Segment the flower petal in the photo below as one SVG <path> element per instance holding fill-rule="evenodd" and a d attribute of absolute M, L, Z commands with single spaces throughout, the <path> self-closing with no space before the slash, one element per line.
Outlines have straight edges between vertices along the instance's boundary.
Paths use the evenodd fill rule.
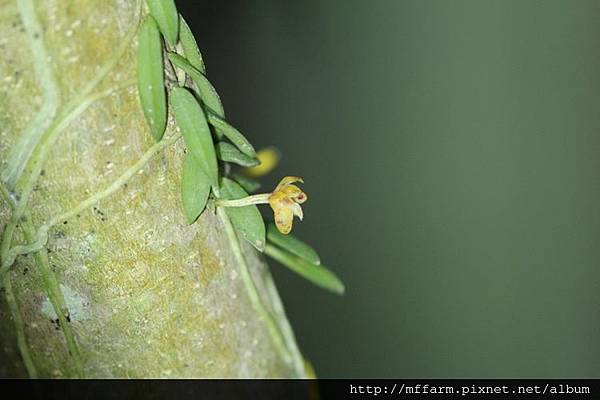
<path fill-rule="evenodd" d="M 296 203 L 293 203 L 291 206 L 292 212 L 293 210 L 293 215 L 297 216 L 302 222 L 303 219 L 303 213 L 302 209 L 300 205 Z"/>
<path fill-rule="evenodd" d="M 303 179 L 301 177 L 293 176 L 286 176 L 281 180 L 275 189 L 275 192 L 280 190 L 284 188 L 284 187 L 296 182 L 304 183 Z"/>
<path fill-rule="evenodd" d="M 293 222 L 293 217 L 294 215 L 291 207 L 281 206 L 281 204 L 277 207 L 273 207 L 273 204 L 271 204 L 274 212 L 276 226 L 279 231 L 284 234 L 289 234 L 292 228 Z"/>
<path fill-rule="evenodd" d="M 285 186 L 279 190 L 277 192 L 286 194 L 285 195 L 285 196 L 292 199 L 302 193 L 301 189 L 295 185 L 291 184 Z"/>
<path fill-rule="evenodd" d="M 268 200 L 272 208 L 279 207 L 277 206 L 281 207 L 280 203 L 287 201 L 292 201 L 288 199 L 286 194 L 280 191 L 274 191 L 268 198 Z"/>

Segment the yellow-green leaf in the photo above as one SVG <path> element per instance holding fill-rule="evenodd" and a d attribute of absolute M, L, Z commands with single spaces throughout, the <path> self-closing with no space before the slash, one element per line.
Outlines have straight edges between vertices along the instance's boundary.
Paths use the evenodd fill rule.
<path fill-rule="evenodd" d="M 270 223 L 267 227 L 267 240 L 271 243 L 286 250 L 295 255 L 300 257 L 313 264 L 320 265 L 320 257 L 314 249 L 302 241 L 291 234 L 285 235 L 280 232 L 279 231 L 274 224 Z"/>
<path fill-rule="evenodd" d="M 256 166 L 259 162 L 256 158 L 252 158 L 242 153 L 234 146 L 229 143 L 225 142 L 219 142 L 216 146 L 216 151 L 218 158 L 222 161 L 234 163 L 246 167 Z"/>
<path fill-rule="evenodd" d="M 215 89 L 205 76 L 197 69 L 192 66 L 185 58 L 175 53 L 169 53 L 168 56 L 169 60 L 177 67 L 181 69 L 187 73 L 195 83 L 199 97 L 208 109 L 217 115 L 223 118 L 224 116 L 224 110 L 220 99 Z"/>
<path fill-rule="evenodd" d="M 203 172 L 202 167 L 191 154 L 187 154 L 184 159 L 181 182 L 181 188 L 182 204 L 187 223 L 193 224 L 205 208 L 210 192 L 211 186 L 209 180 Z"/>
<path fill-rule="evenodd" d="M 171 91 L 171 101 L 176 121 L 182 133 L 188 150 L 196 160 L 212 186 L 216 187 L 218 174 L 216 156 L 210 130 L 204 112 L 202 108 L 194 96 L 186 89 L 177 87 Z"/>
<path fill-rule="evenodd" d="M 157 23 L 163 35 L 169 43 L 174 47 L 177 43 L 179 28 L 179 15 L 176 8 L 174 0 L 146 0 L 150 13 Z"/>
<path fill-rule="evenodd" d="M 253 146 L 238 130 L 223 119 L 215 114 L 208 112 L 208 120 L 211 125 L 214 126 L 218 133 L 226 137 L 243 153 L 248 156 L 252 158 L 256 158 L 257 154 Z"/>
<path fill-rule="evenodd" d="M 184 55 L 187 60 L 191 65 L 205 75 L 205 66 L 202 55 L 192 32 L 189 26 L 180 14 L 180 42 L 183 48 Z"/>
<path fill-rule="evenodd" d="M 139 34 L 138 57 L 137 73 L 138 79 L 138 88 L 139 96 L 145 118 L 148 124 L 153 137 L 158 141 L 162 138 L 166 127 L 167 106 L 164 82 L 164 69 L 162 49 L 162 43 L 156 23 L 152 17 L 148 17 L 141 26 Z"/>
<path fill-rule="evenodd" d="M 254 205 L 240 207 L 225 207 L 225 211 L 237 232 L 247 241 L 260 251 L 263 252 L 265 245 L 265 227 L 264 222 L 258 208 Z M 221 182 L 221 195 L 224 199 L 233 200 L 249 196 L 248 194 L 239 184 L 232 180 L 224 177 Z"/>
<path fill-rule="evenodd" d="M 298 274 L 318 286 L 336 294 L 344 294 L 345 288 L 341 280 L 332 272 L 324 266 L 313 264 L 300 257 L 294 255 L 267 242 L 265 249 L 265 253 L 274 259 Z"/>

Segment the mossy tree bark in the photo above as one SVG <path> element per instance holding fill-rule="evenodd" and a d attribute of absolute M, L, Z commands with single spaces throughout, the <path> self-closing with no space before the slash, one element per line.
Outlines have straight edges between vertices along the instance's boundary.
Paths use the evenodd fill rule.
<path fill-rule="evenodd" d="M 242 251 L 263 304 L 282 333 L 284 351 L 279 350 L 268 326 L 249 299 L 241 268 L 224 225 L 214 209 L 207 209 L 195 224 L 187 226 L 180 207 L 179 188 L 183 144 L 180 140 L 156 153 L 146 164 L 112 194 L 51 228 L 43 250 L 15 258 L 0 293 L 0 376 L 81 377 L 291 377 L 304 375 L 296 345 L 266 265 L 260 256 L 248 245 L 242 244 Z M 141 13 L 138 0 L 0 0 L 0 161 L 5 172 L 15 165 L 14 148 L 22 145 L 28 161 L 22 171 L 5 173 L 0 211 L 5 239 L 17 206 L 27 197 L 22 216 L 15 224 L 10 247 L 34 240 L 37 229 L 55 216 L 69 210 L 114 183 L 121 174 L 137 162 L 154 143 L 143 118 L 136 91 L 135 34 Z M 174 135 L 175 128 L 170 121 L 165 137 Z M 27 194 L 27 178 L 31 184 L 31 194 Z"/>

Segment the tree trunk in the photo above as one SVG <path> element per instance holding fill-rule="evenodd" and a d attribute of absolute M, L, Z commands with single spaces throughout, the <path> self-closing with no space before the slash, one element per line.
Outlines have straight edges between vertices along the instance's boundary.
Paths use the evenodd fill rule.
<path fill-rule="evenodd" d="M 137 169 L 131 169 L 154 144 L 145 122 L 136 91 L 136 32 L 143 9 L 135 0 L 0 0 L 0 159 L 4 173 L 0 216 L 4 230 L 2 254 L 4 263 L 14 246 L 35 241 L 40 227 L 89 198 L 99 200 L 53 225 L 41 250 L 18 256 L 4 279 L 0 303 L 0 377 L 292 377 L 304 375 L 300 356 L 266 264 L 253 248 L 242 243 L 243 254 L 263 304 L 282 338 L 280 347 L 263 315 L 249 299 L 247 284 L 223 222 L 213 209 L 207 209 L 194 225 L 186 224 L 181 208 L 179 186 L 184 147 L 181 140 L 158 151 Z M 15 222 L 11 243 L 5 243 L 15 211 L 24 203 L 23 216 Z M 15 147 L 27 161 L 19 172 Z M 108 197 L 99 195 L 112 185 L 115 190 Z M 128 169 L 135 173 L 127 179 L 118 179 Z M 171 120 L 165 137 L 170 137 L 175 129 Z"/>

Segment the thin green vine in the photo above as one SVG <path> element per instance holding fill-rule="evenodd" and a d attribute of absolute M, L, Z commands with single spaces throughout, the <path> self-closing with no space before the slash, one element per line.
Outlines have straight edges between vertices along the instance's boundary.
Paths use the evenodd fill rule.
<path fill-rule="evenodd" d="M 14 261 L 11 251 L 12 239 L 20 221 L 26 240 L 32 242 L 37 234 L 29 216 L 26 212 L 27 203 L 39 177 L 50 150 L 62 131 L 93 102 L 133 83 L 132 81 L 124 81 L 116 86 L 96 94 L 91 93 L 123 57 L 134 37 L 139 25 L 139 20 L 123 40 L 115 53 L 99 70 L 93 79 L 72 99 L 62 109 L 58 116 L 51 123 L 47 123 L 56 113 L 44 105 L 50 103 L 54 106 L 59 103 L 52 89 L 54 80 L 51 69 L 42 66 L 48 65 L 43 42 L 33 3 L 29 0 L 19 2 L 21 16 L 30 34 L 36 40 L 30 40 L 34 57 L 43 57 L 36 63 L 42 67 L 36 67 L 44 89 L 45 102 L 38 114 L 20 137 L 23 139 L 3 176 L 5 181 L 13 182 L 14 192 L 8 193 L 3 186 L 2 190 L 13 210 L 10 218 L 4 230 L 0 247 L 0 259 L 3 265 L 0 269 L 0 283 L 8 285 L 7 298 L 15 323 L 19 348 L 29 374 L 32 378 L 37 376 L 25 337 L 24 326 L 16 304 L 9 275 L 5 274 Z M 68 321 L 69 313 L 57 280 L 49 266 L 46 249 L 36 249 L 34 256 L 50 301 L 54 309 L 64 335 L 69 353 L 74 362 L 75 376 L 83 377 L 84 373 L 77 341 Z M 21 171 L 30 171 L 24 176 Z"/>
<path fill-rule="evenodd" d="M 16 226 L 24 213 L 30 196 L 37 182 L 44 164 L 51 149 L 62 131 L 93 102 L 94 97 L 92 93 L 96 86 L 101 82 L 123 57 L 137 31 L 139 24 L 139 20 L 122 41 L 114 55 L 100 68 L 95 76 L 81 91 L 79 95 L 75 97 L 65 105 L 64 109 L 41 137 L 28 161 L 26 171 L 30 170 L 28 174 L 22 175 L 16 184 L 15 190 L 18 194 L 19 198 L 8 223 L 4 230 L 0 247 L 0 254 L 6 256 L 10 248 Z"/>
<path fill-rule="evenodd" d="M 304 362 L 303 357 L 298 347 L 294 333 L 290 324 L 285 314 L 284 308 L 272 278 L 270 274 L 264 274 L 263 279 L 263 283 L 266 289 L 266 295 L 268 295 L 272 305 L 273 311 L 276 316 L 279 323 L 281 333 L 286 343 L 290 353 L 292 354 L 294 371 L 296 371 L 297 377 L 306 377 L 306 372 L 304 368 Z"/>
<path fill-rule="evenodd" d="M 25 326 L 22 317 L 12 286 L 10 274 L 6 274 L 0 281 L 5 291 L 7 304 L 8 304 L 15 327 L 15 334 L 17 338 L 17 345 L 27 371 L 29 376 L 32 378 L 37 378 L 38 374 L 30 352 L 25 332 Z M 0 191 L 6 203 L 12 208 L 13 202 L 8 192 L 4 186 L 0 184 Z"/>
<path fill-rule="evenodd" d="M 48 52 L 40 34 L 42 30 L 35 11 L 33 0 L 24 0 L 17 2 L 34 60 L 34 69 L 37 81 L 41 86 L 43 97 L 43 102 L 38 112 L 24 130 L 15 146 L 11 150 L 7 168 L 2 171 L 2 180 L 12 187 L 21 175 L 29 157 L 44 131 L 48 127 L 55 115 L 59 104 L 59 92 L 52 65 L 48 61 Z"/>
<path fill-rule="evenodd" d="M 30 243 L 26 245 L 20 245 L 12 247 L 7 253 L 0 268 L 0 277 L 7 272 L 10 267 L 14 262 L 17 256 L 42 250 L 47 243 L 49 230 L 54 226 L 73 217 L 82 211 L 92 206 L 115 192 L 125 185 L 136 173 L 145 167 L 150 160 L 162 150 L 180 139 L 181 134 L 177 133 L 172 136 L 155 144 L 142 155 L 139 160 L 126 170 L 106 188 L 90 196 L 71 209 L 55 216 L 51 218 L 27 239 Z"/>
<path fill-rule="evenodd" d="M 229 218 L 222 207 L 217 207 L 217 214 L 223 223 L 228 240 L 233 253 L 239 266 L 242 278 L 253 307 L 255 310 L 265 322 L 272 337 L 278 351 L 286 363 L 292 363 L 292 356 L 287 348 L 282 335 L 274 320 L 264 305 L 253 281 L 245 258 L 243 255 L 237 234 Z"/>
<path fill-rule="evenodd" d="M 34 260 L 40 272 L 45 289 L 52 306 L 56 314 L 64 335 L 69 353 L 74 362 L 76 376 L 83 377 L 83 370 L 78 346 L 73 332 L 68 322 L 69 312 L 61 290 L 55 275 L 49 266 L 47 253 L 45 249 L 42 251 L 36 251 L 34 255 Z M 0 281 L 5 288 L 8 303 L 14 320 L 19 350 L 24 361 L 28 373 L 32 378 L 37 377 L 37 372 L 30 354 L 25 334 L 24 325 L 13 291 L 10 274 L 6 273 L 5 275 L 0 277 Z M 33 239 L 34 228 L 30 216 L 26 213 L 21 224 L 23 229 L 25 239 L 29 241 Z M 14 208 L 14 202 L 4 186 L 0 184 L 0 191 L 8 205 Z"/>
<path fill-rule="evenodd" d="M 79 347 L 70 324 L 70 314 L 56 276 L 50 267 L 46 248 L 34 252 L 34 260 L 38 269 L 51 304 L 57 316 L 58 321 L 66 341 L 68 352 L 74 364 L 75 377 L 83 378 L 84 374 Z M 25 219 L 22 223 L 23 232 L 27 241 L 32 241 L 35 231 L 30 216 L 26 213 Z"/>
<path fill-rule="evenodd" d="M 30 378 L 36 379 L 38 375 L 37 371 L 30 352 L 26 337 L 24 323 L 14 294 L 10 275 L 8 273 L 3 280 L 3 286 L 6 293 L 6 299 L 14 322 L 17 341 L 17 345 L 24 363 L 25 367 Z"/>

